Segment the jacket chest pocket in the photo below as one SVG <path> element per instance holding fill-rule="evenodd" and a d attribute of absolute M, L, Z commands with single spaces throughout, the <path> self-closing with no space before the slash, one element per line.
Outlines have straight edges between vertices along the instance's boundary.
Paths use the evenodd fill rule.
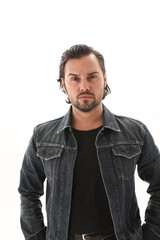
<path fill-rule="evenodd" d="M 112 147 L 113 155 L 114 166 L 119 179 L 120 178 L 121 178 L 125 180 L 130 180 L 133 176 L 135 171 L 136 163 L 138 159 L 141 152 L 140 146 L 137 144 L 126 144 L 124 145 L 119 145 Z"/>
<path fill-rule="evenodd" d="M 45 170 L 46 177 L 52 179 L 52 178 L 56 178 L 60 161 L 63 149 L 64 148 L 56 147 L 50 147 L 46 146 L 44 147 L 42 146 L 38 148 L 37 152 L 37 156 L 40 157 L 41 160 L 44 167 L 44 172 Z"/>

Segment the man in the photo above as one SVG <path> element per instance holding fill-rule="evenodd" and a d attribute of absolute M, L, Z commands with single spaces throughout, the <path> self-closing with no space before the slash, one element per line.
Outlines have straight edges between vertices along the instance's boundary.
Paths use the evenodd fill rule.
<path fill-rule="evenodd" d="M 102 239 L 113 240 L 156 240 L 160 239 L 160 154 L 154 143 L 153 139 L 146 126 L 140 122 L 130 118 L 113 115 L 101 102 L 110 91 L 107 82 L 103 56 L 92 48 L 85 45 L 75 45 L 64 52 L 61 59 L 59 79 L 58 80 L 63 91 L 67 94 L 68 98 L 67 102 L 72 104 L 69 110 L 64 117 L 38 125 L 35 129 L 24 157 L 21 173 L 19 191 L 21 195 L 22 208 L 21 215 L 21 226 L 26 239 L 37 240 L 47 240 L 88 239 L 98 240 Z M 138 167 L 138 172 L 141 179 L 149 183 L 148 192 L 151 196 L 150 200 L 147 207 L 145 217 L 145 222 L 142 226 L 135 194 L 134 174 L 136 163 Z M 47 179 L 46 201 L 47 219 L 47 227 L 44 226 L 40 198 L 43 193 L 43 184 L 45 179 Z"/>

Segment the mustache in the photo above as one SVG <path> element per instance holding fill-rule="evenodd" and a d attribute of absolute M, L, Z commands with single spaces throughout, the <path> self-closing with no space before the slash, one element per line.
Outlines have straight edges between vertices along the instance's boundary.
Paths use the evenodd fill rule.
<path fill-rule="evenodd" d="M 94 94 L 89 92 L 90 91 L 86 91 L 79 93 L 77 96 L 77 98 L 83 95 L 89 95 L 94 96 Z"/>

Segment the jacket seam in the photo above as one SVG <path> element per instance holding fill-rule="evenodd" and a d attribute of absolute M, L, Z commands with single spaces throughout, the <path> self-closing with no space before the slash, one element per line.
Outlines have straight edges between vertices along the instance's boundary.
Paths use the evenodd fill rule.
<path fill-rule="evenodd" d="M 36 143 L 36 135 L 37 125 L 34 129 L 33 133 L 33 137 L 35 142 Z M 36 144 L 36 145 L 37 145 L 38 144 Z"/>
<path fill-rule="evenodd" d="M 28 240 L 33 237 L 40 232 L 46 227 L 44 225 L 44 227 L 29 237 L 24 240 Z"/>
<path fill-rule="evenodd" d="M 146 224 L 145 227 L 149 229 L 151 231 L 157 236 L 160 238 L 160 235 L 156 232 L 150 227 Z"/>
<path fill-rule="evenodd" d="M 141 226 L 137 231 L 132 237 L 130 240 L 132 240 L 133 239 L 134 240 L 135 236 L 136 238 L 139 234 L 140 235 L 141 230 Z"/>
<path fill-rule="evenodd" d="M 145 138 L 145 131 L 144 124 L 142 124 L 141 132 L 143 141 L 143 146 L 144 148 Z"/>
<path fill-rule="evenodd" d="M 137 142 L 131 142 L 127 141 L 129 142 L 122 142 L 112 143 L 104 145 L 97 145 L 98 150 L 99 149 L 105 148 L 108 147 L 106 148 L 115 147 L 121 145 L 142 145 L 143 147 L 144 143 L 144 142 L 135 141 Z"/>
<path fill-rule="evenodd" d="M 36 144 L 37 148 L 44 147 L 54 147 L 63 149 L 68 150 L 76 150 L 76 147 L 72 146 L 74 147 L 71 146 L 67 146 L 62 144 L 61 145 L 59 144 L 49 143 L 45 143 L 37 142 Z"/>
<path fill-rule="evenodd" d="M 136 229 L 131 225 L 133 224 L 130 224 L 129 216 L 131 208 L 131 203 L 134 193 L 134 187 L 132 187 L 132 191 L 130 199 L 128 208 L 127 221 L 129 226 L 132 230 L 136 231 Z M 139 230 L 138 229 L 138 231 L 139 231 Z M 137 234 L 137 233 L 136 232 L 136 234 Z"/>

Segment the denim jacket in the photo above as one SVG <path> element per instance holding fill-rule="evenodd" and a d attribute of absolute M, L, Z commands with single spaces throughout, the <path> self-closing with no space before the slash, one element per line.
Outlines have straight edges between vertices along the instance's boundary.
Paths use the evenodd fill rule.
<path fill-rule="evenodd" d="M 113 115 L 103 104 L 104 123 L 96 138 L 95 142 L 99 164 L 101 174 L 109 204 L 116 236 L 118 240 L 160 240 L 160 154 L 151 135 L 145 125 L 138 121 L 130 118 Z M 67 240 L 71 202 L 73 173 L 77 150 L 77 144 L 72 131 L 71 124 L 72 106 L 65 116 L 36 126 L 24 157 L 21 172 L 19 191 L 21 195 L 21 224 L 22 230 L 26 239 L 37 240 Z M 134 174 L 136 166 L 141 179 L 150 184 L 147 191 L 151 196 L 145 214 L 145 223 L 141 224 L 140 216 L 135 193 L 135 187 Z M 43 193 L 43 186 L 45 178 L 47 180 L 46 199 L 47 223 L 47 227 L 44 226 L 40 197 Z"/>

